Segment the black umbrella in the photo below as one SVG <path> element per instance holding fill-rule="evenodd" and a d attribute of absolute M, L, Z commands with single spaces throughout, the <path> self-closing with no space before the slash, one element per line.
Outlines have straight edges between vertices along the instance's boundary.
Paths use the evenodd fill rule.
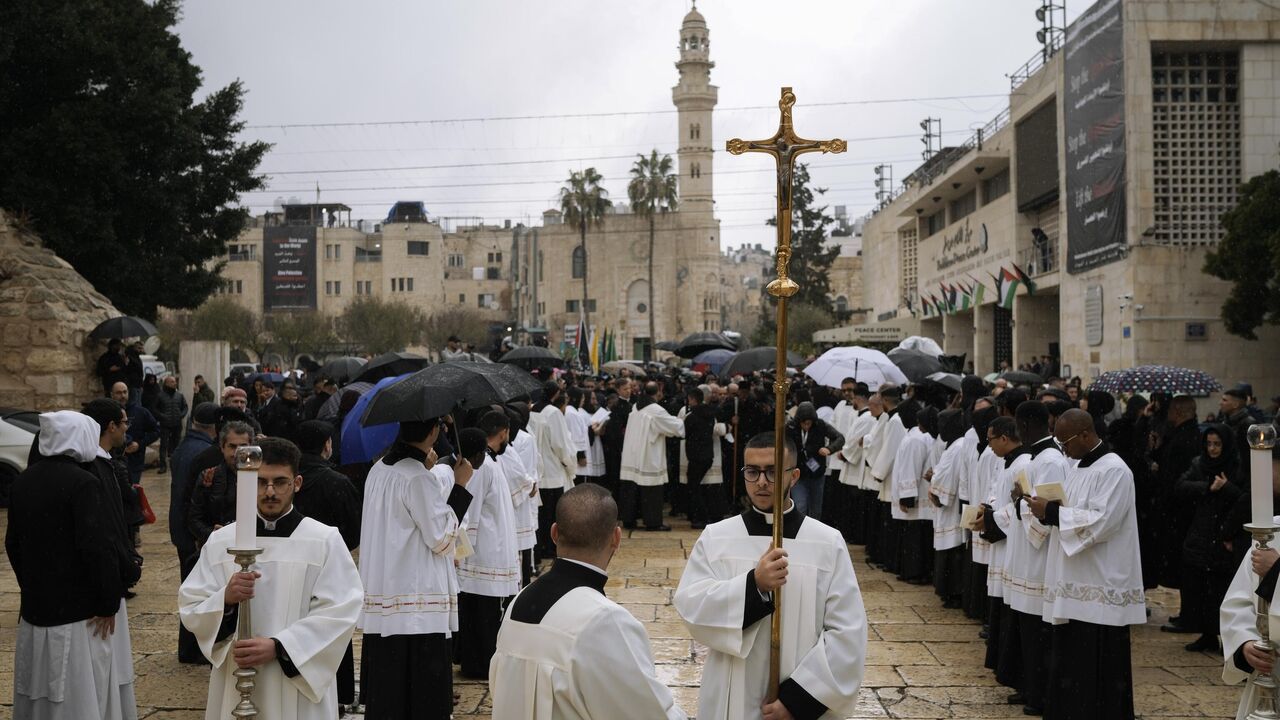
<path fill-rule="evenodd" d="M 370 382 L 375 383 L 380 380 L 389 377 L 394 377 L 418 371 L 430 365 L 429 359 L 416 354 L 404 352 L 390 352 L 381 355 L 367 362 L 353 381 Z"/>
<path fill-rule="evenodd" d="M 100 339 L 135 337 L 151 337 L 159 334 L 155 326 L 147 320 L 130 316 L 121 316 L 106 320 L 95 327 L 89 334 L 89 338 Z"/>
<path fill-rule="evenodd" d="M 354 382 L 345 386 L 325 401 L 317 415 L 317 419 L 333 422 L 337 420 L 340 412 L 341 399 L 344 394 L 350 391 L 355 392 L 358 396 L 362 396 L 375 386 L 371 382 Z"/>
<path fill-rule="evenodd" d="M 345 356 L 325 363 L 321 368 L 319 374 L 331 378 L 340 385 L 348 384 L 358 376 L 367 362 L 362 358 L 350 356 Z"/>
<path fill-rule="evenodd" d="M 692 358 L 706 351 L 716 349 L 723 349 L 736 350 L 736 345 L 723 334 L 711 332 L 699 332 L 690 335 L 679 342 L 673 351 L 676 355 L 686 358 Z"/>
<path fill-rule="evenodd" d="M 674 352 L 680 344 L 674 341 L 673 341 L 660 341 L 653 346 L 658 350 L 669 352 Z"/>
<path fill-rule="evenodd" d="M 461 361 L 439 364 L 423 369 L 381 390 L 369 406 L 361 420 L 363 426 L 402 421 L 425 421 L 448 414 L 457 405 L 466 410 L 492 404 L 503 404 L 537 391 L 541 386 L 529 373 L 511 364 L 486 364 Z"/>
<path fill-rule="evenodd" d="M 896 364 L 912 383 L 922 383 L 927 380 L 929 375 L 943 370 L 942 364 L 938 357 L 917 350 L 900 348 L 895 348 L 887 353 L 890 360 Z"/>
<path fill-rule="evenodd" d="M 747 375 L 753 372 L 776 369 L 776 349 L 773 345 L 753 348 L 737 353 L 724 364 L 719 374 L 722 377 L 732 377 L 736 375 Z M 798 354 L 791 352 L 787 352 L 787 362 L 790 367 L 803 363 L 803 358 Z"/>
<path fill-rule="evenodd" d="M 542 367 L 562 367 L 564 363 L 563 359 L 548 349 L 540 346 L 522 346 L 509 351 L 500 358 L 499 362 L 510 364 L 529 370 Z"/>
<path fill-rule="evenodd" d="M 1035 373 L 1023 371 L 1008 371 L 999 376 L 1004 379 L 1009 383 L 1029 385 L 1035 386 L 1043 384 L 1045 380 L 1043 377 Z"/>
<path fill-rule="evenodd" d="M 927 379 L 956 392 L 962 392 L 962 383 L 961 376 L 953 373 L 937 372 L 929 375 Z"/>

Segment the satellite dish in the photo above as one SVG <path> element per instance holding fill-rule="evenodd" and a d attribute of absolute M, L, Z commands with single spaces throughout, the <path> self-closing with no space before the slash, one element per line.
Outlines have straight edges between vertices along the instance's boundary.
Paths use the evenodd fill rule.
<path fill-rule="evenodd" d="M 151 336 L 146 339 L 143 344 L 143 348 L 146 354 L 154 355 L 161 346 L 162 342 L 160 336 Z"/>

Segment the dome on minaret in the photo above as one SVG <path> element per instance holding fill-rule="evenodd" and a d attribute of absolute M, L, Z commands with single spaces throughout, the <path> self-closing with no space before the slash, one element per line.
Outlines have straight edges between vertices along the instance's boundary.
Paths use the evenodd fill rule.
<path fill-rule="evenodd" d="M 706 26 L 706 22 L 704 17 L 696 8 L 696 3 L 683 20 L 683 25 L 686 26 L 693 25 Z"/>

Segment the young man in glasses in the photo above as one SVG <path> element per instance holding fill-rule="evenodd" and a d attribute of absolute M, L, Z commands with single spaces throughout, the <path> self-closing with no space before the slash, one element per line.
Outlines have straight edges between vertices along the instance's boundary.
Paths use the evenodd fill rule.
<path fill-rule="evenodd" d="M 767 720 L 816 719 L 830 712 L 837 718 L 851 714 L 863 675 L 866 653 L 867 622 L 858 585 L 843 536 L 836 530 L 797 511 L 789 495 L 800 474 L 795 446 L 785 439 L 784 468 L 774 467 L 775 437 L 769 431 L 752 437 L 745 446 L 742 474 L 751 506 L 744 513 L 709 526 L 698 539 L 673 600 L 694 638 L 710 648 L 702 678 L 697 717 L 763 718 Z M 777 701 L 765 702 L 770 655 L 771 616 L 775 611 L 774 593 L 786 586 L 786 599 L 782 604 L 782 678 Z M 771 549 L 775 483 L 784 483 L 783 548 Z"/>
<path fill-rule="evenodd" d="M 262 716 L 287 720 L 338 717 L 335 675 L 358 618 L 364 596 L 360 576 L 338 530 L 301 515 L 293 506 L 294 495 L 304 482 L 298 470 L 301 453 L 293 443 L 279 438 L 262 438 L 262 461 L 257 480 L 257 545 L 263 549 L 250 572 L 240 572 L 226 550 L 234 545 L 234 522 L 211 533 L 198 562 L 179 590 L 181 621 L 196 637 L 212 665 L 205 718 L 226 718 L 240 700 L 235 670 L 252 667 L 258 670 L 253 700 Z M 252 637 L 238 636 L 239 603 L 252 598 Z"/>

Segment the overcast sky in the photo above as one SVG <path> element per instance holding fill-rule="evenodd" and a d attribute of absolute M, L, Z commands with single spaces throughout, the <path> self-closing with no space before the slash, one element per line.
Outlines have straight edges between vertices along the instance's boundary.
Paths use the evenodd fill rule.
<path fill-rule="evenodd" d="M 205 92 L 240 78 L 247 88 L 245 137 L 275 143 L 260 169 L 269 175 L 269 190 L 244 197 L 256 215 L 280 199 L 313 202 L 318 182 L 322 201 L 346 202 L 356 218 L 380 219 L 395 200 L 422 200 L 434 217 L 538 223 L 570 170 L 596 166 L 613 198 L 625 201 L 626 174 L 636 153 L 676 151 L 676 117 L 671 101 L 679 30 L 689 0 L 363 0 L 188 1 L 177 32 L 204 74 Z M 725 247 L 753 241 L 772 245 L 773 184 L 765 156 L 733 157 L 721 152 L 728 137 L 765 138 L 776 128 L 778 87 L 792 84 L 797 95 L 796 128 L 803 137 L 849 139 L 846 155 L 810 158 L 811 171 L 830 205 L 846 205 L 854 218 L 874 205 L 873 165 L 889 163 L 898 182 L 920 163 L 920 119 L 940 116 L 947 144 L 958 144 L 1007 106 L 1008 75 L 1037 53 L 1035 0 L 844 0 L 817 1 L 703 0 L 698 5 L 708 24 L 719 103 L 714 118 L 716 210 Z M 1067 11 L 1071 20 L 1085 7 L 1078 3 Z"/>

